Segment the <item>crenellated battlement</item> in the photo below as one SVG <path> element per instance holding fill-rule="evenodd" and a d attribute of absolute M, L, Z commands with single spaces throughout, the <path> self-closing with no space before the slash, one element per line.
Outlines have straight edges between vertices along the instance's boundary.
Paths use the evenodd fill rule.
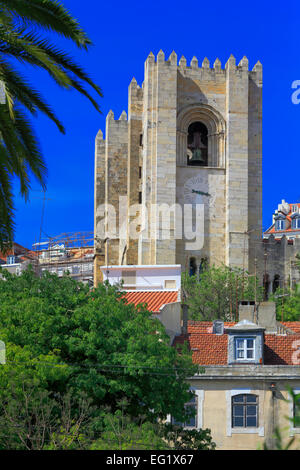
<path fill-rule="evenodd" d="M 262 79 L 262 65 L 259 60 L 255 65 L 252 70 L 249 70 L 249 63 L 248 59 L 245 55 L 237 65 L 235 56 L 231 55 L 223 68 L 220 59 L 217 57 L 211 68 L 210 62 L 206 56 L 203 60 L 201 66 L 199 66 L 199 62 L 197 57 L 193 56 L 188 66 L 187 64 L 187 60 L 183 55 L 177 64 L 177 54 L 173 51 L 167 60 L 166 60 L 164 51 L 160 50 L 155 58 L 154 54 L 151 51 L 145 62 L 146 67 L 151 67 L 159 65 L 172 66 L 176 65 L 183 76 L 192 72 L 203 72 L 207 76 L 215 77 L 216 74 L 225 75 L 229 70 L 238 72 L 243 71 L 248 71 L 251 76 L 255 75 L 257 79 Z"/>
<path fill-rule="evenodd" d="M 297 251 L 299 251 L 300 247 L 300 238 L 289 238 L 284 235 L 280 237 L 275 237 L 273 233 L 267 237 L 263 238 L 263 246 L 274 245 L 288 246 L 292 246 L 297 247 Z"/>
<path fill-rule="evenodd" d="M 134 76 L 128 88 L 128 101 L 129 109 L 128 107 L 129 115 L 130 115 L 132 111 L 132 106 L 134 106 L 138 103 L 142 102 L 143 98 L 143 87 L 140 87 L 137 82 L 135 78 Z"/>
<path fill-rule="evenodd" d="M 106 125 L 110 126 L 109 127 L 114 125 L 117 126 L 124 125 L 125 122 L 127 125 L 127 114 L 125 110 L 123 110 L 120 116 L 116 121 L 114 114 L 114 113 L 111 109 L 107 114 L 106 119 Z"/>
<path fill-rule="evenodd" d="M 99 129 L 97 135 L 96 134 L 96 139 L 97 141 L 101 141 L 105 140 L 103 138 L 103 133 L 101 129 Z"/>
<path fill-rule="evenodd" d="M 133 95 L 137 96 L 142 93 L 142 87 L 139 86 L 135 78 L 136 77 L 133 77 L 130 83 L 129 88 L 129 92 Z"/>

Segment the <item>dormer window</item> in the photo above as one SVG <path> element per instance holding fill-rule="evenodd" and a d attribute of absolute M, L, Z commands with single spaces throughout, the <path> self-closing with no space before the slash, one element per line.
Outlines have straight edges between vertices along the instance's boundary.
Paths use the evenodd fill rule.
<path fill-rule="evenodd" d="M 228 336 L 228 364 L 262 364 L 263 362 L 264 328 L 246 319 L 243 319 L 234 326 L 226 329 Z"/>
<path fill-rule="evenodd" d="M 292 229 L 300 229 L 300 214 L 298 213 L 296 213 L 291 216 L 292 221 L 291 225 Z"/>
<path fill-rule="evenodd" d="M 285 217 L 282 215 L 280 215 L 275 218 L 275 230 L 277 231 L 281 231 L 285 230 L 286 226 L 286 224 Z"/>
<path fill-rule="evenodd" d="M 235 340 L 235 357 L 236 361 L 245 361 L 254 360 L 255 358 L 255 337 L 244 338 L 242 337 L 236 337 Z"/>
<path fill-rule="evenodd" d="M 7 263 L 8 265 L 15 264 L 16 262 L 16 257 L 13 255 L 8 255 L 7 258 Z"/>

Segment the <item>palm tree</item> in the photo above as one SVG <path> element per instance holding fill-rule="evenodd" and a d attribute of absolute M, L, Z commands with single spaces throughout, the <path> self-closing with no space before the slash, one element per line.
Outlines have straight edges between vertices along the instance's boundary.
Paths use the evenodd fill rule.
<path fill-rule="evenodd" d="M 57 126 L 61 133 L 65 133 L 64 127 L 54 112 L 41 95 L 15 67 L 17 62 L 44 69 L 58 85 L 67 89 L 73 88 L 90 100 L 94 107 L 100 111 L 97 103 L 84 86 L 89 85 L 98 95 L 102 96 L 101 89 L 94 83 L 80 66 L 66 53 L 54 45 L 45 37 L 45 33 L 50 32 L 71 40 L 79 48 L 87 50 L 91 44 L 90 40 L 77 22 L 58 0 L 0 0 L 0 250 L 8 246 L 13 241 L 14 223 L 14 215 L 12 181 L 15 176 L 19 180 L 21 194 L 27 200 L 29 195 L 30 185 L 30 176 L 34 176 L 45 190 L 46 184 L 46 166 L 36 137 L 29 116 L 41 112 L 48 116 Z"/>

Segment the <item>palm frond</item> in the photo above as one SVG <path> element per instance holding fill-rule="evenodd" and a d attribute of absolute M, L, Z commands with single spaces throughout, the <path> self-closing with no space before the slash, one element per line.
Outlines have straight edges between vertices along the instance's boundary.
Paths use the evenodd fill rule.
<path fill-rule="evenodd" d="M 54 113 L 54 112 L 37 91 L 15 70 L 5 61 L 0 58 L 0 79 L 5 85 L 5 87 L 14 98 L 25 106 L 32 114 L 36 114 L 37 110 L 41 111 L 51 119 L 62 133 L 65 133 L 65 129 Z"/>
<path fill-rule="evenodd" d="M 62 65 L 65 69 L 70 71 L 80 79 L 88 84 L 102 97 L 103 95 L 101 88 L 93 82 L 83 69 L 76 63 L 75 63 L 73 58 L 64 52 L 56 48 L 45 39 L 40 37 L 38 34 L 32 32 L 24 34 L 24 39 L 34 43 L 39 47 L 45 51 L 51 59 L 52 59 L 58 64 Z"/>
<path fill-rule="evenodd" d="M 13 218 L 14 214 L 12 185 L 11 175 L 7 168 L 6 164 L 7 158 L 7 151 L 4 146 L 0 142 L 0 250 L 4 251 L 8 244 L 12 244 L 14 228 Z"/>
<path fill-rule="evenodd" d="M 71 84 L 68 76 L 62 68 L 41 48 L 36 44 L 23 37 L 23 30 L 12 31 L 7 29 L 2 25 L 0 25 L 0 51 L 6 55 L 10 54 L 15 58 L 23 62 L 27 62 L 45 69 L 55 80 L 61 87 L 69 88 Z"/>
<path fill-rule="evenodd" d="M 29 195 L 32 175 L 46 189 L 46 166 L 30 121 L 26 112 L 36 115 L 38 111 L 43 113 L 55 123 L 60 131 L 64 133 L 64 127 L 39 92 L 33 88 L 26 78 L 11 65 L 11 60 L 43 69 L 54 79 L 59 86 L 68 89 L 75 89 L 89 100 L 99 112 L 99 105 L 85 88 L 85 84 L 89 86 L 101 97 L 103 92 L 92 80 L 88 75 L 68 54 L 56 47 L 47 39 L 40 35 L 39 31 L 49 31 L 54 32 L 72 41 L 80 48 L 88 49 L 91 42 L 78 23 L 58 0 L 0 0 L 0 82 L 3 86 L 5 97 L 5 103 L 0 105 L 0 249 L 4 248 L 13 240 L 14 226 L 13 220 L 14 214 L 12 184 L 12 178 L 16 177 L 19 181 L 21 193 L 26 200 Z"/>
<path fill-rule="evenodd" d="M 0 5 L 3 9 L 7 9 L 19 18 L 22 18 L 24 24 L 29 26 L 33 23 L 37 24 L 39 28 L 50 30 L 75 42 L 78 47 L 87 49 L 92 43 L 77 21 L 73 18 L 69 12 L 61 3 L 56 0 L 1 0 Z"/>

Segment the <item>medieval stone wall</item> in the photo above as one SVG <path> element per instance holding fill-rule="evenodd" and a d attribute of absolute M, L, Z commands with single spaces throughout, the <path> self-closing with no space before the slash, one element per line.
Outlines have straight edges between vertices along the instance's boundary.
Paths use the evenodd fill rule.
<path fill-rule="evenodd" d="M 113 205 L 118 219 L 119 213 L 119 196 L 127 197 L 127 224 L 122 235 L 114 238 L 108 232 L 104 238 L 110 240 L 102 244 L 102 250 L 105 254 L 104 264 L 179 264 L 185 269 L 191 257 L 195 258 L 198 266 L 202 258 L 207 258 L 211 264 L 224 264 L 254 270 L 255 247 L 261 232 L 261 200 L 262 188 L 261 173 L 262 151 L 261 145 L 262 87 L 262 68 L 259 61 L 252 71 L 248 71 L 248 60 L 244 57 L 238 65 L 232 55 L 223 69 L 218 58 L 212 68 L 206 57 L 200 67 L 195 56 L 188 67 L 185 57 L 178 62 L 174 51 L 167 60 L 161 50 L 155 58 L 151 52 L 145 63 L 145 80 L 140 88 L 134 78 L 129 87 L 128 110 L 128 121 L 125 113 L 116 121 L 111 110 L 107 117 L 105 142 L 101 132 L 97 135 L 95 165 L 95 237 L 100 231 L 97 227 L 101 220 L 98 208 L 102 205 Z M 171 217 L 170 226 L 164 225 L 158 215 L 157 207 L 164 205 L 172 211 L 176 204 L 204 204 L 204 245 L 197 249 L 187 247 L 185 239 L 178 238 L 179 222 L 178 216 Z M 208 161 L 206 167 L 192 167 L 187 165 L 187 137 L 189 125 L 195 122 L 202 122 L 208 130 Z M 130 236 L 131 222 L 136 222 L 138 235 L 135 240 Z M 200 194 L 193 199 L 196 190 Z"/>

